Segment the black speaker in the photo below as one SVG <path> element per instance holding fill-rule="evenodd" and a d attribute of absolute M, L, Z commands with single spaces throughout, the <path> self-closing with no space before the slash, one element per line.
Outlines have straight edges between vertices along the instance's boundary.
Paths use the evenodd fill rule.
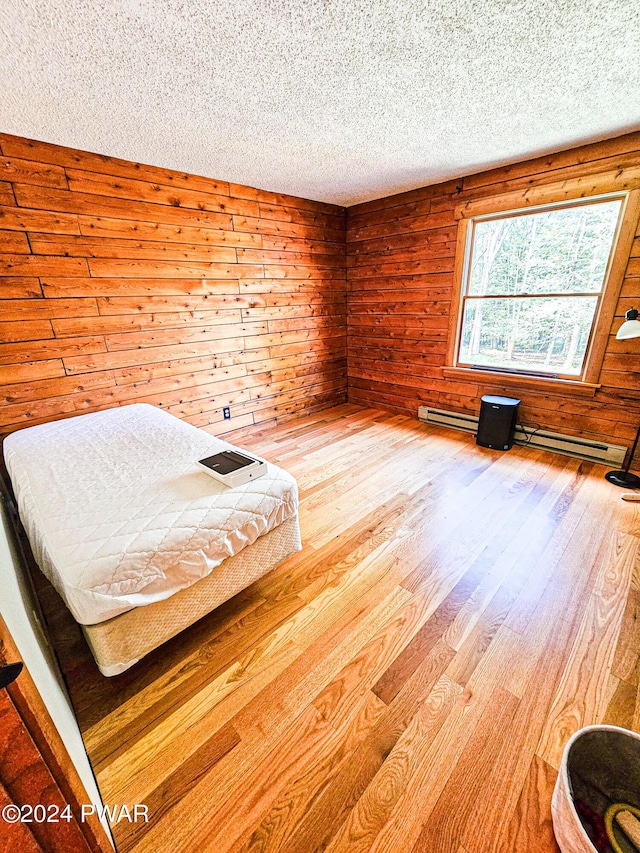
<path fill-rule="evenodd" d="M 518 408 L 521 400 L 508 397 L 486 395 L 481 398 L 481 404 L 476 443 L 481 446 L 501 450 L 507 450 L 512 447 L 517 420 Z"/>

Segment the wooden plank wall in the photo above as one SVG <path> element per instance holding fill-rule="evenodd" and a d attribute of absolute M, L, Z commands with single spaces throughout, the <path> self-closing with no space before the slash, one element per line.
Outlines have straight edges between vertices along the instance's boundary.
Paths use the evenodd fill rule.
<path fill-rule="evenodd" d="M 345 212 L 342 208 L 0 134 L 0 431 L 143 399 L 218 433 L 333 405 L 346 400 Z M 359 205 L 349 209 L 347 233 L 349 401 L 413 414 L 421 403 L 477 413 L 481 394 L 505 392 L 498 384 L 457 382 L 443 378 L 456 232 L 453 208 L 461 201 L 640 163 L 639 133 Z M 600 391 L 591 399 L 521 390 L 522 418 L 562 432 L 629 443 L 640 420 L 640 352 L 635 342 L 616 342 L 613 337 L 627 307 L 640 304 L 640 239 L 635 240 L 604 363 Z M 223 422 L 222 406 L 230 405 L 232 420 Z"/>
<path fill-rule="evenodd" d="M 429 404 L 442 409 L 479 413 L 479 397 L 489 392 L 522 398 L 521 419 L 559 432 L 629 445 L 640 421 L 640 341 L 618 342 L 614 337 L 628 307 L 640 307 L 640 237 L 636 237 L 610 335 L 600 379 L 602 386 L 593 399 L 521 389 L 505 389 L 489 381 L 459 382 L 443 378 L 452 287 L 456 231 L 453 208 L 465 199 L 475 199 L 640 163 L 640 132 L 366 203 L 348 209 L 347 242 L 348 288 L 348 353 L 349 401 L 415 415 L 420 404 Z"/>
<path fill-rule="evenodd" d="M 346 398 L 346 314 L 345 213 L 343 208 L 0 134 L 0 434 L 47 420 L 145 400 L 218 433 L 344 402 Z M 230 406 L 232 419 L 223 422 L 222 407 Z"/>

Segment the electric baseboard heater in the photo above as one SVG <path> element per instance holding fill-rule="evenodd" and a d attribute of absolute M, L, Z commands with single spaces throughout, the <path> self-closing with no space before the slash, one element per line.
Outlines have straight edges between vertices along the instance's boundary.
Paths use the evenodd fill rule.
<path fill-rule="evenodd" d="M 597 442 L 573 437 L 543 429 L 523 428 L 517 426 L 514 435 L 514 443 L 522 445 L 528 444 L 530 446 L 603 464 L 619 465 L 623 464 L 627 450 L 625 446 Z M 478 416 L 457 412 L 437 409 L 426 405 L 418 407 L 418 418 L 426 423 L 457 429 L 476 434 L 478 430 Z"/>

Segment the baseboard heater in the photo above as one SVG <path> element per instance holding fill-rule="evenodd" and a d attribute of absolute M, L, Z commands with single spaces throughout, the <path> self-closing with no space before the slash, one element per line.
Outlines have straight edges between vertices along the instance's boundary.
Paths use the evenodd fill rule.
<path fill-rule="evenodd" d="M 624 446 L 608 444 L 569 436 L 538 428 L 532 436 L 534 428 L 517 426 L 515 434 L 515 443 L 523 445 L 528 444 L 533 447 L 594 462 L 615 465 L 623 464 L 627 450 Z M 424 422 L 462 430 L 473 433 L 477 433 L 478 417 L 473 415 L 437 409 L 421 405 L 418 410 L 418 418 Z"/>

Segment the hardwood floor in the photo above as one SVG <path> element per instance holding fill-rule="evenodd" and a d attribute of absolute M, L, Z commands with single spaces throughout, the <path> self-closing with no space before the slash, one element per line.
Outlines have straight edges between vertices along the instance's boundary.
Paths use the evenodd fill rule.
<path fill-rule="evenodd" d="M 298 477 L 304 549 L 277 569 L 115 680 L 99 676 L 75 627 L 60 610 L 53 621 L 80 725 L 105 803 L 147 803 L 150 823 L 113 825 L 119 851 L 225 853 L 420 853 L 554 853 L 550 799 L 565 741 L 581 725 L 603 721 L 634 728 L 640 727 L 640 584 L 636 566 L 640 536 L 640 505 L 621 502 L 621 491 L 603 480 L 603 467 L 519 446 L 504 454 L 476 447 L 472 436 L 427 426 L 405 417 L 343 405 L 270 431 L 237 433 L 229 439 L 274 461 Z"/>

